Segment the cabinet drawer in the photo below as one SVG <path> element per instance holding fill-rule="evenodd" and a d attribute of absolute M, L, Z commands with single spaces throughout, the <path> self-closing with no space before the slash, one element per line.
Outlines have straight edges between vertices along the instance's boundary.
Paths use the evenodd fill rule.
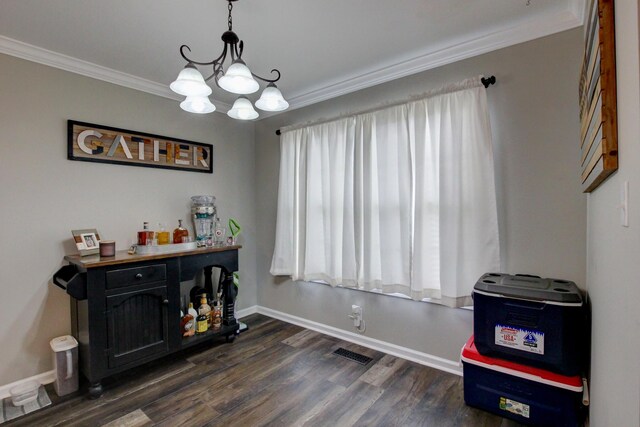
<path fill-rule="evenodd" d="M 113 270 L 106 273 L 106 289 L 112 289 L 154 282 L 165 281 L 166 279 L 166 264 L 155 264 L 157 265 L 152 265 L 141 267 Z"/>

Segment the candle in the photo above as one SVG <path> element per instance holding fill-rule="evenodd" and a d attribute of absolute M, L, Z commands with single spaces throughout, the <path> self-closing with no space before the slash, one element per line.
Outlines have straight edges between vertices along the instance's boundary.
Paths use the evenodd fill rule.
<path fill-rule="evenodd" d="M 111 240 L 102 240 L 104 241 L 100 241 L 100 256 L 108 257 L 115 256 L 115 241 Z"/>

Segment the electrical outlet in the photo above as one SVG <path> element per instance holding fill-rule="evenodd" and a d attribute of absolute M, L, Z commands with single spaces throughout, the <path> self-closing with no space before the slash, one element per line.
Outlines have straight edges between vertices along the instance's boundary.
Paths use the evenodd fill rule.
<path fill-rule="evenodd" d="M 354 327 L 358 328 L 361 326 L 362 320 L 362 307 L 361 307 L 357 305 L 352 305 L 352 310 L 351 315 L 348 316 L 353 320 L 354 323 Z"/>

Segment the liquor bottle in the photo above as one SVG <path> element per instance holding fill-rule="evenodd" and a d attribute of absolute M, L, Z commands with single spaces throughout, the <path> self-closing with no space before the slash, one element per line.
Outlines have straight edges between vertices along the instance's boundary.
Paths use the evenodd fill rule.
<path fill-rule="evenodd" d="M 198 316 L 198 314 L 196 310 L 194 308 L 192 303 L 189 303 L 187 313 L 193 317 L 194 321 L 192 327 L 193 332 L 195 332 L 196 324 L 196 320 Z"/>
<path fill-rule="evenodd" d="M 222 307 L 221 302 L 219 299 L 215 299 L 213 303 L 212 328 L 214 330 L 218 330 L 221 328 L 222 324 Z"/>
<path fill-rule="evenodd" d="M 207 302 L 206 294 L 203 294 L 201 298 L 201 303 L 199 309 L 198 308 L 199 315 L 203 315 L 206 316 L 207 325 L 207 329 L 210 329 L 212 325 L 212 317 L 211 308 L 209 304 Z"/>
<path fill-rule="evenodd" d="M 169 244 L 170 242 L 170 232 L 165 230 L 164 224 L 160 223 L 159 224 L 159 230 L 157 234 L 157 237 L 158 245 L 162 245 Z"/>
<path fill-rule="evenodd" d="M 191 289 L 189 293 L 190 299 L 190 301 L 197 312 L 198 308 L 199 309 L 201 298 L 201 296 L 207 292 L 205 288 L 204 288 L 200 286 L 196 285 L 191 288 Z"/>
<path fill-rule="evenodd" d="M 194 335 L 195 331 L 194 327 L 196 320 L 191 314 L 188 313 L 181 317 L 180 329 L 182 336 L 186 337 Z"/>
<path fill-rule="evenodd" d="M 141 246 L 147 245 L 147 242 L 149 230 L 149 226 L 148 222 L 144 222 L 143 225 L 143 230 L 139 231 L 138 230 L 137 236 L 138 234 L 138 245 L 143 245 Z"/>
<path fill-rule="evenodd" d="M 182 243 L 186 243 L 187 242 L 183 241 L 183 237 L 188 237 L 189 235 L 189 231 L 185 228 L 182 225 L 182 219 L 178 219 L 179 224 L 178 226 L 173 232 L 173 243 L 176 244 Z"/>
<path fill-rule="evenodd" d="M 203 333 L 207 332 L 208 328 L 207 327 L 207 316 L 203 314 L 199 314 L 197 318 L 196 329 L 196 334 L 203 334 Z"/>

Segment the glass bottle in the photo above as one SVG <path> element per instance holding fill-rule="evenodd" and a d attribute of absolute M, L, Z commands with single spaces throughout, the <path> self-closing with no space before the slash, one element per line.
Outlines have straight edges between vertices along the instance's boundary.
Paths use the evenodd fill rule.
<path fill-rule="evenodd" d="M 198 314 L 196 310 L 194 308 L 192 303 L 189 303 L 188 309 L 187 312 L 189 314 L 193 317 L 194 321 L 192 327 L 193 332 L 195 333 L 196 325 L 196 320 L 198 316 Z"/>
<path fill-rule="evenodd" d="M 197 318 L 196 329 L 196 334 L 202 334 L 206 332 L 207 332 L 208 328 L 207 327 L 207 316 L 203 314 L 199 314 Z"/>
<path fill-rule="evenodd" d="M 149 230 L 149 226 L 148 222 L 144 222 L 143 225 L 143 230 L 137 232 L 138 240 L 138 245 L 143 245 L 141 246 L 147 245 L 147 242 Z"/>
<path fill-rule="evenodd" d="M 189 235 L 189 231 L 185 228 L 183 227 L 182 223 L 182 219 L 177 220 L 179 224 L 178 226 L 173 232 L 173 243 L 176 244 L 185 243 L 187 242 L 183 241 L 183 237 L 188 237 Z"/>
<path fill-rule="evenodd" d="M 158 245 L 162 245 L 169 244 L 170 242 L 170 232 L 165 230 L 164 224 L 160 223 L 159 224 L 159 230 L 157 234 L 157 239 Z"/>
<path fill-rule="evenodd" d="M 211 308 L 209 304 L 207 302 L 206 294 L 203 294 L 201 298 L 201 303 L 199 309 L 198 308 L 199 315 L 203 315 L 206 316 L 207 328 L 208 329 L 206 330 L 211 329 L 212 321 L 212 317 Z"/>
<path fill-rule="evenodd" d="M 214 330 L 218 330 L 221 328 L 222 324 L 222 307 L 221 302 L 219 299 L 215 299 L 213 303 L 214 304 L 213 308 L 212 323 L 212 329 Z"/>
<path fill-rule="evenodd" d="M 187 313 L 187 314 L 183 315 L 181 319 L 180 328 L 181 333 L 183 337 L 193 336 L 195 332 L 194 326 L 196 321 L 191 314 Z"/>

